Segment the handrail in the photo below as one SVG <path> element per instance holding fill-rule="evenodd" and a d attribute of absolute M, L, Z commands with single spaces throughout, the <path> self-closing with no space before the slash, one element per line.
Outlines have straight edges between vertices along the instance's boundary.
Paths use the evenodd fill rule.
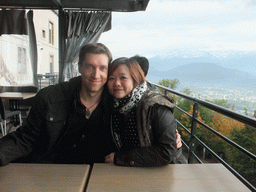
<path fill-rule="evenodd" d="M 58 78 L 59 78 L 58 74 L 52 73 L 45 73 L 47 74 L 42 75 L 44 74 L 37 74 L 38 80 L 38 85 L 39 89 L 41 89 L 47 86 L 56 84 L 57 82 L 58 84 Z"/>
<path fill-rule="evenodd" d="M 250 183 L 234 169 L 212 150 L 211 150 L 209 146 L 208 146 L 196 136 L 193 137 L 203 146 L 217 159 L 230 171 L 242 182 L 250 189 L 255 191 L 256 189 L 251 183 Z M 201 165 L 203 163 L 197 155 L 192 150 L 192 154 Z M 190 134 L 192 133 L 182 124 L 178 121 L 177 122 L 184 130 Z M 182 143 L 186 146 L 185 147 L 190 150 L 190 148 L 182 139 Z M 215 133 L 217 132 L 214 129 Z M 201 123 L 203 122 L 197 121 Z M 224 137 L 223 135 L 222 137 Z"/>
<path fill-rule="evenodd" d="M 256 128 L 256 119 L 237 113 L 231 110 L 230 110 L 218 105 L 192 97 L 183 93 L 176 91 L 172 89 L 167 88 L 163 86 L 155 84 L 150 82 L 151 84 L 175 94 L 184 98 L 190 100 L 199 104 L 205 107 L 215 111 L 224 115 L 232 118 Z"/>
<path fill-rule="evenodd" d="M 193 164 L 193 158 L 194 156 L 199 163 L 204 163 L 200 159 L 194 152 L 194 144 L 195 140 L 203 146 L 218 160 L 242 182 L 252 191 L 256 191 L 256 188 L 233 168 L 227 163 L 208 146 L 196 136 L 196 124 L 198 123 L 209 130 L 216 135 L 239 150 L 250 158 L 256 160 L 256 155 L 250 152 L 239 145 L 233 141 L 219 133 L 209 126 L 197 119 L 198 108 L 198 104 L 199 104 L 207 108 L 224 115 L 231 118 L 248 125 L 252 127 L 256 128 L 256 119 L 237 113 L 233 111 L 209 102 L 199 99 L 190 96 L 185 94 L 163 86 L 149 82 L 154 86 L 155 86 L 164 90 L 165 96 L 169 92 L 191 101 L 194 103 L 193 110 L 193 115 L 191 115 L 182 109 L 176 106 L 177 109 L 188 116 L 192 119 L 191 133 L 187 127 L 177 120 L 178 125 L 182 127 L 185 131 L 191 135 L 189 146 L 182 140 L 182 142 L 189 151 L 189 158 L 188 162 Z"/>
<path fill-rule="evenodd" d="M 197 121 L 197 122 L 205 127 L 209 130 L 213 132 L 216 135 L 220 137 L 227 142 L 238 149 L 251 158 L 255 160 L 256 160 L 256 155 L 255 155 L 242 147 L 228 138 L 224 136 L 218 132 L 213 129 L 209 126 L 198 120 Z"/>

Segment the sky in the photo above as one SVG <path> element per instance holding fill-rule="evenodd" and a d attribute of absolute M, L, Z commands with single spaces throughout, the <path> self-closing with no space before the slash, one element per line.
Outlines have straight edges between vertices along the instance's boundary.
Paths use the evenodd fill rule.
<path fill-rule="evenodd" d="M 122 56 L 130 56 L 138 54 L 148 57 L 148 58 L 156 56 L 165 57 L 177 57 L 181 56 L 186 57 L 198 57 L 206 53 L 210 53 L 217 57 L 225 57 L 230 54 L 238 52 L 244 53 L 247 52 L 256 52 L 256 0 L 150 0 L 148 5 L 146 11 L 142 11 L 129 13 L 117 12 L 112 13 L 112 29 L 102 34 L 100 41 L 109 47 L 113 54 L 114 58 Z"/>

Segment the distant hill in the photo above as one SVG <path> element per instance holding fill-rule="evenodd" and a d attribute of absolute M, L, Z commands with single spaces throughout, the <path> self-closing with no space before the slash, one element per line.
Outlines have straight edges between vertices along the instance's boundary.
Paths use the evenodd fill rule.
<path fill-rule="evenodd" d="M 160 57 L 162 56 L 157 56 L 150 58 L 149 59 L 150 65 L 150 69 L 153 70 L 165 71 L 171 69 L 184 65 L 186 65 L 196 63 L 205 63 L 205 64 L 209 63 L 216 64 L 220 66 L 233 69 L 237 69 L 241 71 L 248 72 L 252 75 L 256 76 L 256 52 L 243 52 L 239 51 L 235 52 L 214 52 L 210 53 L 206 52 L 196 52 L 191 53 L 184 51 L 178 50 L 180 51 L 172 51 L 169 56 Z"/>
<path fill-rule="evenodd" d="M 220 84 L 227 87 L 245 87 L 251 89 L 256 89 L 256 77 L 251 74 L 247 72 L 239 71 L 241 70 L 227 68 L 213 63 L 195 63 L 185 64 L 168 70 L 168 68 L 164 71 L 156 69 L 154 65 L 153 67 L 151 62 L 150 64 L 150 70 L 147 79 L 153 82 L 158 83 L 159 80 L 166 79 L 172 79 L 176 78 L 180 80 L 181 83 L 194 83 L 199 84 L 197 83 L 204 84 Z M 151 69 L 151 65 L 152 67 L 154 69 Z"/>

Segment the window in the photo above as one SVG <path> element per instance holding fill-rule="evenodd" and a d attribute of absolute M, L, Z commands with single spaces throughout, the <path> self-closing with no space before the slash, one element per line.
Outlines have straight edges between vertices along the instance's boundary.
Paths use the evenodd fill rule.
<path fill-rule="evenodd" d="M 50 55 L 50 73 L 52 74 L 54 71 L 54 56 L 52 55 Z"/>
<path fill-rule="evenodd" d="M 18 47 L 18 67 L 17 65 L 18 73 L 18 80 L 23 80 L 25 76 L 26 74 L 27 76 L 27 70 L 26 55 L 26 49 L 21 47 Z"/>
<path fill-rule="evenodd" d="M 54 44 L 54 24 L 51 22 L 49 22 L 49 42 L 50 44 Z"/>
<path fill-rule="evenodd" d="M 46 34 L 45 35 L 45 30 L 42 30 L 42 37 L 45 38 Z"/>

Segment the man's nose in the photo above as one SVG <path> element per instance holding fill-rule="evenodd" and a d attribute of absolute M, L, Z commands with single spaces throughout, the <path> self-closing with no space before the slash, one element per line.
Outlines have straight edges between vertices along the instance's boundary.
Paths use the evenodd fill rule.
<path fill-rule="evenodd" d="M 99 78 L 100 77 L 100 73 L 99 69 L 95 69 L 92 75 L 93 75 L 94 78 Z"/>

